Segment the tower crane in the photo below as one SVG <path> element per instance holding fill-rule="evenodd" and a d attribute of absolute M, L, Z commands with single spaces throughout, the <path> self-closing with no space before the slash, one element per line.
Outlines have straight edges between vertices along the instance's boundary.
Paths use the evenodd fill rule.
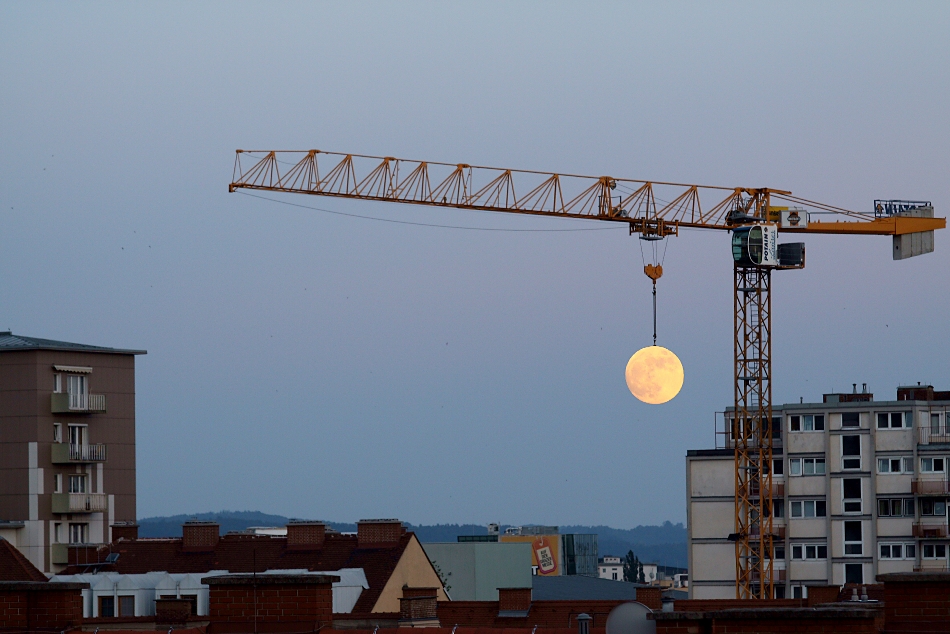
<path fill-rule="evenodd" d="M 678 235 L 681 228 L 709 229 L 732 232 L 734 316 L 734 411 L 728 426 L 735 453 L 735 546 L 737 598 L 773 598 L 774 543 L 779 537 L 773 527 L 771 362 L 771 271 L 805 267 L 804 243 L 778 244 L 778 233 L 865 235 L 892 236 L 893 259 L 904 259 L 933 251 L 933 231 L 946 228 L 946 218 L 933 218 L 933 206 L 927 201 L 875 200 L 872 212 L 860 213 L 794 196 L 790 191 L 769 188 L 725 187 L 485 167 L 461 163 L 444 163 L 320 151 L 237 150 L 230 192 L 244 189 L 306 194 L 353 199 L 624 223 L 643 240 L 657 240 Z M 657 261 L 643 267 L 655 285 L 663 270 Z"/>

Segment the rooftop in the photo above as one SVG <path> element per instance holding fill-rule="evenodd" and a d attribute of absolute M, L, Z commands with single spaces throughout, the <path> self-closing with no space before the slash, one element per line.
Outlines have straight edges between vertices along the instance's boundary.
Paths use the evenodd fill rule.
<path fill-rule="evenodd" d="M 7 351 L 47 350 L 104 353 L 142 355 L 146 354 L 146 350 L 121 349 L 68 342 L 16 335 L 9 331 L 0 331 L 0 352 Z"/>

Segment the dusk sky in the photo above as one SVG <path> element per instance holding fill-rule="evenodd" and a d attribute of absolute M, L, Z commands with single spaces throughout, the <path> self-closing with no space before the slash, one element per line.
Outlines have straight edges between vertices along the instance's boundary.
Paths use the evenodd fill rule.
<path fill-rule="evenodd" d="M 694 229 L 670 239 L 659 291 L 658 343 L 676 352 L 686 370 L 682 393 L 667 405 L 643 405 L 626 390 L 623 367 L 634 352 L 652 342 L 651 284 L 643 274 L 639 241 L 625 231 L 472 231 L 377 222 L 284 205 L 228 191 L 235 149 L 310 149 L 724 186 L 772 187 L 849 209 L 869 212 L 875 197 L 931 200 L 939 217 L 950 211 L 950 3 L 279 3 L 0 3 L 0 327 L 22 335 L 149 351 L 137 360 L 138 517 L 232 509 L 340 521 L 393 516 L 413 523 L 604 524 L 620 528 L 685 519 L 685 451 L 714 446 L 714 414 L 732 403 L 732 263 L 728 234 Z M 773 275 L 774 403 L 822 400 L 822 393 L 867 383 L 878 399 L 894 400 L 897 385 L 922 382 L 950 390 L 950 233 L 940 231 L 933 254 L 895 263 L 888 237 L 807 237 L 807 269 Z M 265 193 L 268 198 L 335 211 L 422 223 L 498 229 L 601 228 L 598 223 Z"/>

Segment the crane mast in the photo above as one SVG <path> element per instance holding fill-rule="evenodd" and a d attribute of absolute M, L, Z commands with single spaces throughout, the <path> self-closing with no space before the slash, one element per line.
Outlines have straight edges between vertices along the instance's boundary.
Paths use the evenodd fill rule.
<path fill-rule="evenodd" d="M 630 233 L 652 240 L 678 235 L 680 227 L 731 231 L 734 263 L 734 412 L 729 423 L 735 458 L 735 533 L 728 537 L 735 541 L 737 598 L 772 598 L 774 594 L 773 562 L 775 542 L 784 538 L 772 527 L 774 490 L 772 484 L 773 435 L 771 389 L 771 271 L 804 268 L 804 244 L 777 245 L 777 232 L 894 236 L 894 260 L 933 251 L 933 230 L 945 228 L 947 220 L 935 217 L 929 202 L 875 201 L 874 213 L 859 213 L 794 196 L 790 191 L 764 188 L 710 186 L 498 168 L 309 150 L 305 151 L 237 151 L 230 190 L 247 189 L 421 205 L 626 223 Z M 662 273 L 662 266 L 644 266 L 645 272 L 654 282 Z M 813 221 L 807 210 L 836 217 L 831 221 Z M 773 207 L 773 199 L 801 207 Z"/>

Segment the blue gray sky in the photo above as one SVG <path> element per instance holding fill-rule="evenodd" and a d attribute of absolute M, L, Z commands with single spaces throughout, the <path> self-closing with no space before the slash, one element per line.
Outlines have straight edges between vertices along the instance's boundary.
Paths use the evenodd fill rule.
<path fill-rule="evenodd" d="M 397 517 L 416 523 L 451 522 L 633 525 L 685 519 L 685 451 L 713 445 L 713 415 L 731 402 L 731 260 L 727 235 L 693 230 L 671 240 L 659 289 L 659 342 L 680 355 L 687 376 L 681 395 L 665 406 L 642 405 L 624 387 L 624 363 L 651 340 L 650 282 L 643 274 L 639 244 L 622 230 L 572 233 L 461 231 L 375 222 L 294 208 L 227 192 L 236 148 L 320 149 L 431 160 L 733 186 L 770 186 L 847 208 L 870 211 L 873 198 L 926 198 L 946 217 L 950 155 L 950 5 L 943 3 L 38 3 L 0 3 L 0 326 L 21 334 L 149 351 L 137 364 L 139 516 L 237 508 L 349 522 L 360 517 Z M 950 390 L 948 270 L 950 243 L 942 232 L 931 255 L 893 263 L 889 238 L 808 237 L 807 270 L 775 274 L 774 285 L 774 401 L 820 400 L 823 393 L 866 382 L 878 397 L 894 398 L 896 385 L 920 380 Z M 552 229 L 568 221 L 300 197 L 282 199 L 348 213 L 472 227 Z"/>

